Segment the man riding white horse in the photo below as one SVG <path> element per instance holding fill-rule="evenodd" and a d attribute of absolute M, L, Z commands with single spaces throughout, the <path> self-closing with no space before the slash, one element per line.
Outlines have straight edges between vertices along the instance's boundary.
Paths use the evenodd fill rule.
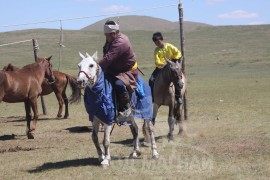
<path fill-rule="evenodd" d="M 110 76 L 115 90 L 118 104 L 118 120 L 122 119 L 126 119 L 131 113 L 130 100 L 130 95 L 134 92 L 137 87 L 137 83 L 136 83 L 138 75 L 137 64 L 133 50 L 130 42 L 127 36 L 119 32 L 119 25 L 115 22 L 109 19 L 104 26 L 104 35 L 106 36 L 106 40 L 105 44 L 103 48 L 103 58 L 98 62 L 104 72 Z"/>

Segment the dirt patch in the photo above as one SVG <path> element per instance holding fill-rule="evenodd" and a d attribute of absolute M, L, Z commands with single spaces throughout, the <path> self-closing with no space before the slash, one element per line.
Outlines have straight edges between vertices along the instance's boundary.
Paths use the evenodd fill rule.
<path fill-rule="evenodd" d="M 31 151 L 37 149 L 39 148 L 30 148 L 28 147 L 24 148 L 26 147 L 14 146 L 16 147 L 11 147 L 7 149 L 0 149 L 0 153 L 12 152 L 27 151 Z"/>
<path fill-rule="evenodd" d="M 237 141 L 233 140 L 225 142 L 214 142 L 205 144 L 198 146 L 209 151 L 212 153 L 219 154 L 226 154 L 231 156 L 244 155 L 252 154 L 260 152 L 260 153 L 265 152 L 267 152 L 270 148 L 269 139 L 263 138 L 264 137 L 261 138 L 257 137 L 259 138 L 248 139 L 250 138 L 241 139 Z"/>

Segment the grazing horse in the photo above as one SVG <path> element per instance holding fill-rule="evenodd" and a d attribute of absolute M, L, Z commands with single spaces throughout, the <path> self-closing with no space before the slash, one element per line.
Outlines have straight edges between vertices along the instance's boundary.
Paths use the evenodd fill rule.
<path fill-rule="evenodd" d="M 52 72 L 53 76 L 53 81 L 48 80 L 50 79 L 44 78 L 44 79 L 41 86 L 42 86 L 42 91 L 41 95 L 45 96 L 54 92 L 58 101 L 59 107 L 58 114 L 57 112 L 57 117 L 60 118 L 62 117 L 63 105 L 64 103 L 65 105 L 65 112 L 64 119 L 67 119 L 69 115 L 68 104 L 71 103 L 79 103 L 81 100 L 81 91 L 79 87 L 78 89 L 77 82 L 77 78 L 75 77 L 59 71 L 54 71 Z M 11 64 L 9 64 L 2 69 L 5 71 L 15 71 L 19 69 L 19 68 Z M 68 84 L 70 85 L 72 92 L 72 94 L 68 100 L 66 93 L 66 89 Z M 38 61 L 42 60 L 42 58 L 38 58 Z M 51 57 L 47 58 L 50 59 Z"/>
<path fill-rule="evenodd" d="M 34 139 L 34 132 L 36 128 L 36 125 L 38 117 L 38 112 L 37 99 L 40 94 L 42 90 L 41 85 L 43 81 L 44 77 L 50 78 L 52 75 L 50 60 L 43 59 L 38 62 L 31 64 L 27 65 L 16 71 L 0 71 L 0 102 L 3 101 L 9 103 L 24 102 L 25 106 L 27 126 L 26 132 L 28 139 Z M 31 122 L 31 108 L 33 109 L 34 115 L 32 123 Z"/>
<path fill-rule="evenodd" d="M 184 119 L 187 120 L 187 107 L 186 88 L 187 82 L 186 84 L 186 79 L 181 69 L 181 63 L 178 61 L 174 62 L 174 61 L 167 60 L 167 63 L 156 78 L 154 85 L 153 93 L 154 97 L 153 110 L 153 123 L 155 123 L 155 119 L 157 115 L 158 110 L 161 105 L 169 106 L 168 121 L 169 127 L 169 131 L 168 136 L 169 142 L 173 142 L 173 138 L 174 125 L 178 123 L 179 125 L 179 130 L 178 135 L 185 133 L 186 127 L 182 116 L 183 116 L 182 112 L 184 111 Z M 174 87 L 173 83 L 179 81 L 182 77 L 183 87 L 181 90 L 181 94 L 183 98 L 183 105 L 177 104 L 175 100 Z M 149 136 L 145 130 L 144 132 L 145 138 L 145 142 L 149 142 Z"/>
<path fill-rule="evenodd" d="M 109 146 L 110 144 L 110 133 L 112 124 L 115 118 L 115 109 L 113 97 L 113 91 L 111 83 L 108 81 L 108 77 L 105 75 L 100 67 L 96 62 L 97 58 L 97 51 L 92 57 L 86 53 L 86 57 L 80 53 L 82 60 L 78 65 L 79 69 L 79 72 L 77 80 L 78 84 L 81 88 L 85 88 L 84 99 L 86 109 L 89 115 L 89 120 L 92 121 L 93 129 L 92 135 L 92 139 L 96 147 L 101 165 L 104 167 L 109 166 L 110 161 L 111 159 Z M 149 118 L 145 122 L 148 132 L 151 136 L 152 158 L 158 158 L 159 154 L 158 154 L 153 131 L 153 125 L 151 121 L 152 117 L 152 104 L 151 91 L 149 86 L 144 82 L 143 88 L 145 92 L 145 96 L 141 98 L 137 95 L 136 97 L 137 91 L 132 94 L 132 102 L 131 102 L 133 111 L 131 116 L 128 117 L 126 121 L 130 123 L 130 128 L 133 135 L 134 148 L 131 154 L 130 153 L 130 158 L 135 158 L 141 154 L 139 146 L 138 126 L 134 120 L 134 117 L 144 119 Z M 105 155 L 100 146 L 98 136 L 100 122 L 104 124 L 104 135 L 103 144 L 105 151 Z"/>

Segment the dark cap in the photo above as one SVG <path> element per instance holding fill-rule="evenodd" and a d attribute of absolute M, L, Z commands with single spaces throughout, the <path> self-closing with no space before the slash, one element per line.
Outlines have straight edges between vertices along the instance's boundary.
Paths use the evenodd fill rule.
<path fill-rule="evenodd" d="M 163 40 L 163 37 L 161 33 L 159 32 L 155 32 L 153 35 L 152 40 L 155 41 L 159 40 Z"/>

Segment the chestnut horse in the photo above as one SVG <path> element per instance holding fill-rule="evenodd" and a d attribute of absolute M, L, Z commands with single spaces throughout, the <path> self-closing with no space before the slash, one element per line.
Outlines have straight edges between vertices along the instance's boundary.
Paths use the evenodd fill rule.
<path fill-rule="evenodd" d="M 53 76 L 51 79 L 44 78 L 44 79 L 41 86 L 42 86 L 42 91 L 41 95 L 45 96 L 53 92 L 54 92 L 58 101 L 59 105 L 59 109 L 57 115 L 58 118 L 62 118 L 63 104 L 65 104 L 65 110 L 64 119 L 67 119 L 69 115 L 68 104 L 71 103 L 79 103 L 81 100 L 81 90 L 77 85 L 77 78 L 75 77 L 59 71 L 54 71 L 52 72 Z M 19 69 L 19 68 L 11 64 L 9 64 L 2 69 L 5 71 L 15 71 Z M 66 89 L 68 84 L 70 85 L 72 92 L 72 94 L 68 100 L 66 93 Z M 42 58 L 38 58 L 38 61 L 42 60 Z M 49 59 L 51 58 L 50 56 Z"/>
<path fill-rule="evenodd" d="M 0 102 L 3 101 L 9 103 L 13 103 L 24 102 L 25 106 L 27 126 L 26 132 L 28 139 L 34 139 L 34 132 L 36 128 L 36 125 L 38 117 L 38 112 L 37 99 L 40 94 L 42 90 L 41 85 L 43 81 L 44 77 L 52 77 L 52 74 L 50 60 L 46 59 L 43 59 L 38 62 L 31 64 L 27 65 L 16 71 L 0 71 Z M 34 115 L 32 123 L 31 122 L 31 108 L 33 109 Z"/>

